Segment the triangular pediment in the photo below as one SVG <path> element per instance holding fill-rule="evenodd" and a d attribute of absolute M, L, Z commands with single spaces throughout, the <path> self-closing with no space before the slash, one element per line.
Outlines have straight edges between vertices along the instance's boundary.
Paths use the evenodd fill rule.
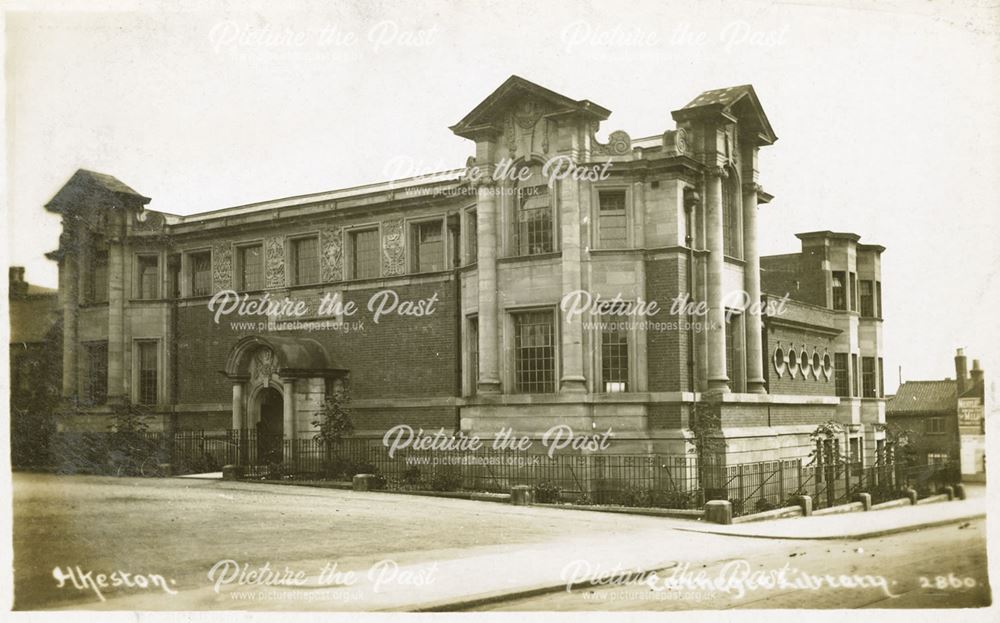
<path fill-rule="evenodd" d="M 723 114 L 736 119 L 748 130 L 757 134 L 761 144 L 773 144 L 777 138 L 752 86 L 748 84 L 711 90 L 703 92 L 682 108 L 672 112 L 672 116 L 677 122 Z"/>
<path fill-rule="evenodd" d="M 104 207 L 134 207 L 144 205 L 150 202 L 150 198 L 143 196 L 113 176 L 79 168 L 45 206 L 51 212 L 62 212 L 69 209 Z"/>
<path fill-rule="evenodd" d="M 461 120 L 451 128 L 455 134 L 471 139 L 480 131 L 500 128 L 508 112 L 514 109 L 516 114 L 524 116 L 528 121 L 532 115 L 553 114 L 578 113 L 592 117 L 594 121 L 602 121 L 610 115 L 610 111 L 588 100 L 575 100 L 515 75 L 509 78 Z"/>

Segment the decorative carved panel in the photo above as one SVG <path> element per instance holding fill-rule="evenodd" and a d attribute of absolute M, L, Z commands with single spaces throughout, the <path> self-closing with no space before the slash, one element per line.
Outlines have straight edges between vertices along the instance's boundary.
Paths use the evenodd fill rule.
<path fill-rule="evenodd" d="M 283 238 L 279 237 L 268 237 L 265 242 L 265 283 L 267 288 L 279 288 L 285 286 L 285 255 Z"/>
<path fill-rule="evenodd" d="M 330 228 L 321 231 L 321 278 L 323 282 L 333 282 L 342 280 L 342 261 L 343 249 L 342 228 Z"/>
<path fill-rule="evenodd" d="M 271 377 L 277 371 L 277 366 L 273 351 L 266 347 L 262 347 L 255 351 L 250 366 L 250 371 L 251 383 L 255 385 L 266 385 Z"/>
<path fill-rule="evenodd" d="M 212 252 L 213 283 L 215 292 L 232 289 L 233 279 L 233 267 L 232 248 L 227 242 L 214 245 Z"/>
<path fill-rule="evenodd" d="M 403 219 L 396 219 L 383 222 L 382 228 L 383 262 L 382 274 L 385 276 L 400 275 L 405 273 L 405 250 L 404 223 Z"/>

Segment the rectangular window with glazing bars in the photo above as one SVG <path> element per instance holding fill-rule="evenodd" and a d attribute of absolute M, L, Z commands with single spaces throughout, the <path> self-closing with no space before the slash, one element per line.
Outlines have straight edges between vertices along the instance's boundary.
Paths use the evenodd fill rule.
<path fill-rule="evenodd" d="M 211 253 L 207 251 L 190 254 L 191 276 L 191 296 L 206 296 L 211 294 L 212 288 L 211 261 Z"/>
<path fill-rule="evenodd" d="M 629 353 L 627 328 L 624 323 L 612 320 L 602 322 L 601 343 L 601 356 L 602 388 L 605 393 L 628 392 L 629 372 Z"/>
<path fill-rule="evenodd" d="M 523 256 L 548 253 L 553 251 L 553 224 L 552 211 L 546 186 L 531 186 L 518 190 L 518 205 L 516 221 L 517 255 Z"/>
<path fill-rule="evenodd" d="M 599 232 L 599 248 L 622 248 L 627 246 L 627 237 L 626 193 L 623 189 L 613 191 L 602 191 L 598 192 L 599 214 L 598 228 Z"/>
<path fill-rule="evenodd" d="M 138 403 L 146 405 L 152 405 L 157 403 L 158 380 L 158 344 L 154 341 L 140 341 L 137 345 L 139 364 L 138 377 Z"/>
<path fill-rule="evenodd" d="M 351 251 L 350 264 L 350 276 L 354 279 L 362 279 L 375 278 L 380 275 L 380 264 L 379 233 L 377 228 L 350 232 Z"/>
<path fill-rule="evenodd" d="M 515 349 L 515 390 L 520 393 L 550 393 L 555 391 L 555 336 L 552 311 L 534 311 L 514 314 Z"/>
<path fill-rule="evenodd" d="M 249 291 L 258 290 L 263 288 L 263 264 L 262 245 L 258 244 L 240 247 L 238 251 L 239 289 L 242 291 Z"/>
<path fill-rule="evenodd" d="M 312 284 L 319 281 L 319 267 L 318 236 L 312 236 L 293 239 L 291 244 L 292 265 L 293 269 L 292 279 L 294 285 Z"/>

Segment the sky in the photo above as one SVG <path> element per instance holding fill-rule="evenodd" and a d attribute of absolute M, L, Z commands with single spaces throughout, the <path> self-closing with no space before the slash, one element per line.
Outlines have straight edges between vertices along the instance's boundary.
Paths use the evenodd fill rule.
<path fill-rule="evenodd" d="M 42 207 L 78 167 L 112 174 L 149 198 L 153 209 L 183 214 L 379 181 L 394 177 L 462 166 L 474 146 L 447 130 L 513 73 L 576 99 L 589 99 L 613 111 L 599 137 L 621 128 L 636 138 L 675 128 L 669 114 L 706 89 L 752 83 L 779 139 L 760 154 L 760 182 L 776 198 L 759 210 L 761 254 L 797 252 L 796 232 L 826 230 L 857 232 L 864 243 L 883 244 L 886 392 L 895 391 L 899 369 L 904 380 L 954 377 L 954 349 L 961 346 L 989 372 L 1000 370 L 1000 330 L 997 326 L 1000 117 L 1000 9 L 988 2 L 862 1 L 592 2 L 282 2 L 280 11 L 255 3 L 51 2 L 12 1 L 4 18 L 7 262 L 26 266 L 29 282 L 55 287 L 58 269 L 43 256 L 58 245 L 59 222 Z"/>

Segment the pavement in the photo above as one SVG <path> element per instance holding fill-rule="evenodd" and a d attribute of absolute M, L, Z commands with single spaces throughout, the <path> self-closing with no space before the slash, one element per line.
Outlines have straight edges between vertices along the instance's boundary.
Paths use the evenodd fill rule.
<path fill-rule="evenodd" d="M 781 539 L 865 539 L 910 530 L 969 520 L 986 516 L 986 501 L 985 487 L 981 485 L 966 485 L 966 500 L 945 501 L 869 511 L 862 514 L 857 512 L 805 517 L 798 517 L 729 525 L 722 525 L 699 522 L 677 530 L 747 537 Z"/>
<path fill-rule="evenodd" d="M 603 534 L 590 531 L 569 536 L 550 536 L 543 541 L 441 550 L 433 548 L 415 555 L 397 557 L 390 567 L 375 568 L 368 559 L 341 559 L 337 578 L 310 576 L 299 586 L 247 586 L 236 583 L 213 587 L 207 584 L 185 591 L 184 609 L 225 610 L 452 611 L 578 587 L 599 585 L 610 578 L 668 570 L 681 564 L 710 564 L 714 561 L 757 555 L 778 545 L 773 540 L 832 539 L 857 539 L 962 521 L 985 515 L 985 489 L 972 486 L 966 500 L 927 504 L 857 513 L 786 519 L 722 526 L 680 519 L 625 518 L 612 514 L 546 508 L 545 517 L 562 515 L 570 523 L 579 515 L 600 515 L 626 529 L 609 529 Z M 158 601 L 150 594 L 129 594 L 90 606 L 101 609 L 158 610 L 176 608 L 178 603 Z M 508 512 L 540 512 L 544 510 L 490 504 L 485 510 L 494 510 L 499 523 Z M 327 492 L 331 495 L 381 496 L 384 501 L 405 496 L 382 493 Z M 479 502 L 453 501 L 457 504 L 486 504 Z"/>

